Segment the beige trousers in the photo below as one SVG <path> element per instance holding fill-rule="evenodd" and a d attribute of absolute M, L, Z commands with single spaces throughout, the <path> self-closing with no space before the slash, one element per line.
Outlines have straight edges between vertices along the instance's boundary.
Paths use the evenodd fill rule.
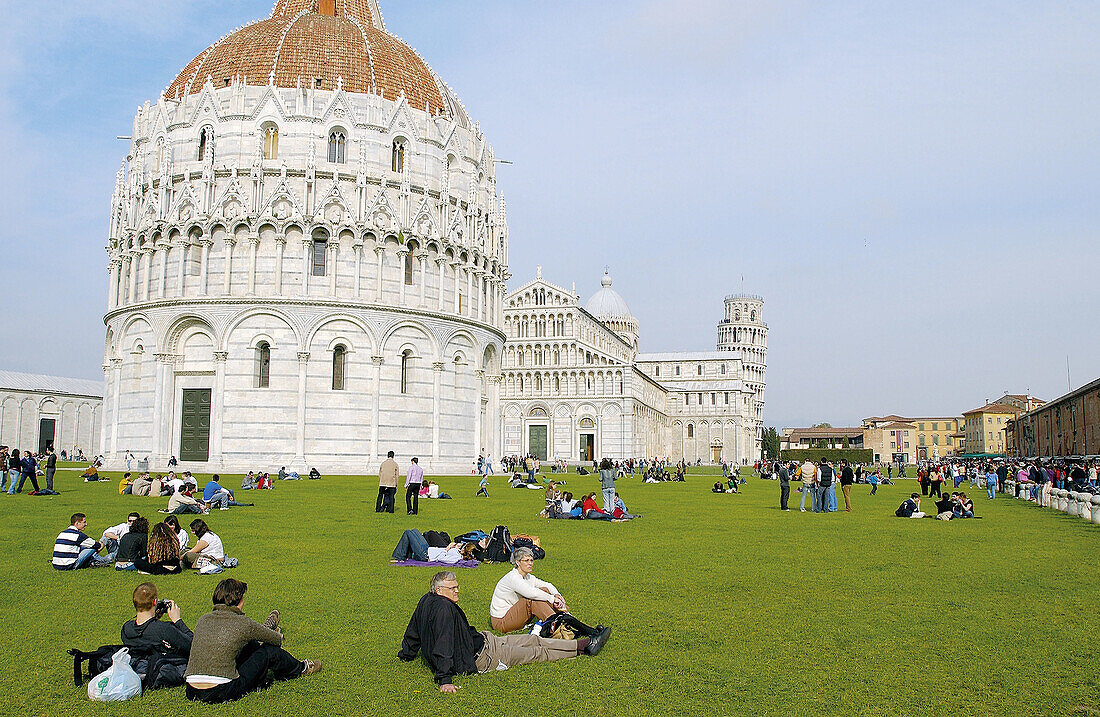
<path fill-rule="evenodd" d="M 542 620 L 547 619 L 556 613 L 549 602 L 531 600 L 526 598 L 522 598 L 501 618 L 491 617 L 490 622 L 493 629 L 503 633 L 509 633 L 521 628 L 534 616 Z"/>
<path fill-rule="evenodd" d="M 507 669 L 514 666 L 536 662 L 554 661 L 578 656 L 578 641 L 546 638 L 528 634 L 505 636 L 498 636 L 488 631 L 481 631 L 482 635 L 485 639 L 485 645 L 476 658 L 476 666 L 479 673 Z"/>

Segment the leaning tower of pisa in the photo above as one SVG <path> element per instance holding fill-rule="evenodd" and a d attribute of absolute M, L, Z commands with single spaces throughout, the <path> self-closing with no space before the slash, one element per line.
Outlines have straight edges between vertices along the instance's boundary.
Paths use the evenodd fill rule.
<path fill-rule="evenodd" d="M 742 356 L 743 374 L 743 383 L 754 395 L 753 415 L 758 428 L 761 424 L 766 380 L 767 346 L 768 325 L 761 319 L 764 301 L 761 296 L 740 293 L 727 296 L 724 301 L 724 315 L 718 326 L 717 350 L 722 351 L 740 351 Z"/>

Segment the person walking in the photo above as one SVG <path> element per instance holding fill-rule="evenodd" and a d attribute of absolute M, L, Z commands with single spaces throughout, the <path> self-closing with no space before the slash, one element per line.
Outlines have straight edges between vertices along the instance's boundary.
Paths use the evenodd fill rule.
<path fill-rule="evenodd" d="M 819 507 L 816 483 L 816 466 L 812 461 L 806 460 L 799 468 L 802 481 L 800 511 L 806 512 L 805 506 L 808 493 L 811 499 L 811 509 L 818 513 Z M 813 507 L 818 504 L 818 508 Z"/>
<path fill-rule="evenodd" d="M 388 451 L 386 460 L 379 467 L 379 487 L 376 505 L 376 513 L 385 512 L 394 513 L 394 501 L 399 473 L 399 468 L 394 458 L 394 451 Z"/>
<path fill-rule="evenodd" d="M 408 470 L 405 484 L 406 492 L 405 496 L 407 512 L 408 515 L 414 515 L 418 514 L 418 502 L 419 494 L 423 479 L 424 473 L 423 469 L 419 466 L 417 457 L 413 457 Z"/>
<path fill-rule="evenodd" d="M 851 512 L 850 492 L 855 479 L 854 473 L 849 463 L 846 459 L 842 459 L 841 463 L 842 469 L 840 479 L 841 488 L 846 508 L 846 512 Z"/>
<path fill-rule="evenodd" d="M 780 510 L 789 512 L 788 503 L 790 489 L 788 469 L 786 465 L 781 462 L 777 463 L 777 474 L 780 485 L 781 492 L 780 501 Z"/>
<path fill-rule="evenodd" d="M 18 486 L 15 492 L 21 493 L 26 480 L 30 479 L 35 493 L 37 493 L 40 489 L 37 479 L 37 471 L 38 465 L 36 460 L 29 450 L 24 450 L 21 462 L 21 467 L 22 471 Z"/>

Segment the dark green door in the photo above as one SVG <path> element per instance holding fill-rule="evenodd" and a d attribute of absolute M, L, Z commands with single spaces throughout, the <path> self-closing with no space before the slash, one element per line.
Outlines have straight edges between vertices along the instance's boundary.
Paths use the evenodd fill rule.
<path fill-rule="evenodd" d="M 55 419 L 40 418 L 39 444 L 38 451 L 40 454 L 45 453 L 47 449 L 53 446 L 55 435 Z"/>
<path fill-rule="evenodd" d="M 580 455 L 579 457 L 581 461 L 589 462 L 594 460 L 594 434 L 580 434 Z"/>
<path fill-rule="evenodd" d="M 541 461 L 547 460 L 547 425 L 531 425 L 529 428 L 529 453 Z"/>
<path fill-rule="evenodd" d="M 183 389 L 181 428 L 180 461 L 206 462 L 209 456 L 210 415 L 211 389 Z"/>

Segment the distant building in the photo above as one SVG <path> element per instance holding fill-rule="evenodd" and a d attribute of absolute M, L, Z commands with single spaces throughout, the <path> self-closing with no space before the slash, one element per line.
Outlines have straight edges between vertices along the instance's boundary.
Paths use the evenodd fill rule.
<path fill-rule="evenodd" d="M 780 451 L 806 449 L 860 449 L 864 448 L 864 429 L 860 427 L 815 427 L 811 428 L 784 428 L 780 437 Z"/>
<path fill-rule="evenodd" d="M 1005 431 L 1007 423 L 1023 412 L 1018 406 L 1002 403 L 990 403 L 963 413 L 966 455 L 982 455 L 989 456 L 1006 455 L 1007 444 Z"/>
<path fill-rule="evenodd" d="M 917 426 L 908 419 L 894 415 L 880 417 L 872 417 L 863 420 L 864 440 L 864 447 L 872 450 L 874 462 L 905 464 L 915 463 L 916 457 L 916 442 Z"/>
<path fill-rule="evenodd" d="M 103 382 L 98 381 L 5 371 L 0 371 L 0 444 L 19 449 L 43 452 L 50 446 L 71 453 L 78 447 L 90 458 L 96 449 L 102 414 Z"/>
<path fill-rule="evenodd" d="M 1037 398 L 1028 394 L 1006 394 L 990 403 L 1010 405 L 1018 408 L 1024 412 L 1031 411 L 1046 405 L 1045 401 Z"/>
<path fill-rule="evenodd" d="M 916 425 L 916 461 L 933 460 L 962 454 L 961 446 L 962 430 L 964 418 L 956 416 L 942 416 L 940 417 L 919 417 L 908 420 Z"/>
<path fill-rule="evenodd" d="M 1025 457 L 1056 457 L 1100 455 L 1100 378 L 1075 390 L 1018 416 L 1008 424 L 1009 449 L 1013 454 Z"/>

